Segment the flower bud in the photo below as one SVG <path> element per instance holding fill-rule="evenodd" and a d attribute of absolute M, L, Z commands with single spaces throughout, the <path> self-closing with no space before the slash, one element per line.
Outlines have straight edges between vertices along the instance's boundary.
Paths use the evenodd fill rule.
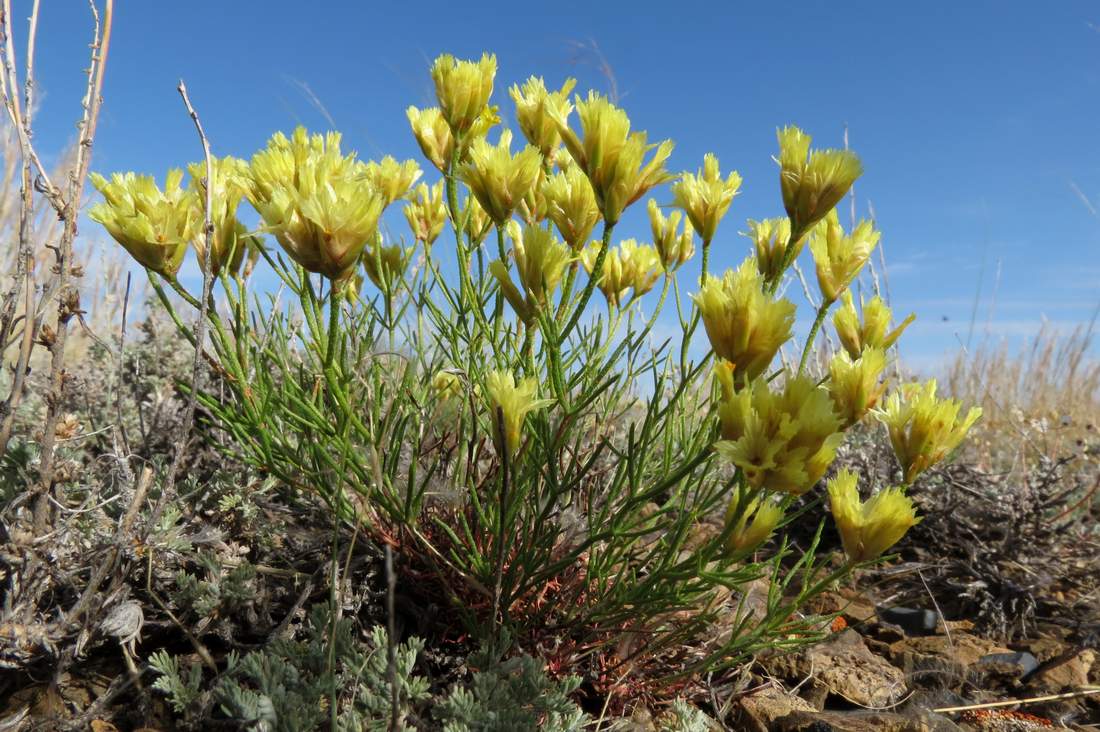
<path fill-rule="evenodd" d="M 736 496 L 730 503 L 726 513 L 727 526 L 737 517 L 728 539 L 728 549 L 733 553 L 747 553 L 761 545 L 771 534 L 784 515 L 783 509 L 773 500 L 759 497 L 748 502 L 744 509 L 738 512 L 739 503 Z"/>
<path fill-rule="evenodd" d="M 452 133 L 439 108 L 435 107 L 422 110 L 410 105 L 406 112 L 415 137 L 425 157 L 441 172 L 446 172 L 452 153 L 454 142 Z"/>
<path fill-rule="evenodd" d="M 460 169 L 460 175 L 495 225 L 501 226 L 509 219 L 520 202 L 536 183 L 541 170 L 541 160 L 538 150 L 530 146 L 513 156 L 510 151 L 511 133 L 506 130 L 501 133 L 498 145 L 492 146 L 483 137 L 473 141 L 469 151 L 469 159 Z"/>
<path fill-rule="evenodd" d="M 959 418 L 961 402 L 953 399 L 941 400 L 936 397 L 937 384 L 934 379 L 922 384 L 906 384 L 890 395 L 883 409 L 875 412 L 879 419 L 887 426 L 894 451 L 903 472 L 905 485 L 911 484 L 918 475 L 942 460 L 960 444 L 969 430 L 982 414 L 981 408 L 971 408 L 961 422 Z"/>
<path fill-rule="evenodd" d="M 761 221 L 748 220 L 749 232 L 745 235 L 753 241 L 758 270 L 766 282 L 775 281 L 782 275 L 787 260 L 786 253 L 791 231 L 789 218 L 766 219 Z M 804 238 L 797 242 L 790 261 L 795 261 L 805 242 Z"/>
<path fill-rule="evenodd" d="M 735 381 L 739 386 L 763 373 L 783 344 L 791 338 L 796 306 L 786 299 L 775 299 L 764 292 L 764 282 L 754 262 L 750 257 L 735 271 L 729 269 L 721 279 L 708 274 L 694 300 L 699 307 L 704 326 L 713 349 L 718 357 L 733 364 Z"/>
<path fill-rule="evenodd" d="M 212 159 L 213 176 L 211 221 L 213 225 L 213 244 L 210 259 L 212 273 L 216 276 L 224 269 L 234 276 L 238 273 L 247 256 L 255 256 L 263 245 L 259 238 L 248 234 L 246 227 L 239 221 L 236 214 L 247 187 L 248 164 L 241 160 L 230 157 Z M 200 207 L 204 205 L 207 169 L 205 163 L 194 163 L 187 166 L 191 179 L 191 186 Z M 193 242 L 199 266 L 204 272 L 207 264 L 205 236 L 201 224 Z"/>
<path fill-rule="evenodd" d="M 693 231 L 685 224 L 681 231 L 677 233 L 683 214 L 679 211 L 672 211 L 667 218 L 662 214 L 656 201 L 650 198 L 647 207 L 655 247 L 659 253 L 662 264 L 666 271 L 673 271 L 691 258 L 695 252 Z"/>
<path fill-rule="evenodd" d="M 88 217 L 104 226 L 108 232 L 141 265 L 170 279 L 178 273 L 188 245 L 201 230 L 203 219 L 202 206 L 194 192 L 181 188 L 183 173 L 179 168 L 168 171 L 163 192 L 151 176 L 114 173 L 109 181 L 95 172 L 90 176 L 93 184 L 106 200 L 92 207 Z"/>
<path fill-rule="evenodd" d="M 513 284 L 506 264 L 498 260 L 490 263 L 490 272 L 501 284 L 503 293 L 522 321 L 529 324 L 539 310 L 546 307 L 562 278 L 566 267 L 573 259 L 570 249 L 557 240 L 550 231 L 536 226 L 526 226 L 522 230 L 512 221 L 509 227 L 509 234 L 513 240 L 513 248 L 522 291 Z"/>
<path fill-rule="evenodd" d="M 900 488 L 890 488 L 880 491 L 864 503 L 860 501 L 856 474 L 845 468 L 827 483 L 830 500 L 830 507 L 846 554 L 852 563 L 867 561 L 877 558 L 897 543 L 912 526 L 919 522 L 912 502 Z"/>
<path fill-rule="evenodd" d="M 674 178 L 663 166 L 672 151 L 672 143 L 666 140 L 658 145 L 648 145 L 645 132 L 630 132 L 630 122 L 625 112 L 611 104 L 604 96 L 591 92 L 586 100 L 577 99 L 576 105 L 581 124 L 583 140 L 569 127 L 566 118 L 548 106 L 545 112 L 555 123 L 565 145 L 573 159 L 590 180 L 601 212 L 608 225 L 616 224 L 625 208 L 643 196 L 648 190 Z M 656 151 L 647 163 L 644 158 L 652 150 Z"/>
<path fill-rule="evenodd" d="M 741 469 L 750 486 L 799 496 L 813 487 L 829 467 L 843 438 L 841 420 L 834 410 L 828 392 L 806 377 L 794 377 L 787 381 L 780 392 L 773 392 L 767 380 L 760 377 L 721 401 L 718 410 L 723 440 L 716 443 L 715 448 L 720 455 Z"/>
<path fill-rule="evenodd" d="M 446 223 L 448 216 L 447 207 L 443 200 L 444 190 L 444 184 L 442 180 L 430 187 L 422 182 L 417 186 L 414 193 L 404 207 L 403 212 L 415 239 L 429 246 L 437 239 Z"/>
<path fill-rule="evenodd" d="M 542 184 L 542 192 L 546 198 L 547 215 L 557 228 L 565 242 L 576 252 L 583 248 L 600 217 L 599 210 L 591 184 L 583 172 L 575 166 L 571 166 L 566 170 L 553 175 Z"/>
<path fill-rule="evenodd" d="M 861 353 L 869 348 L 890 349 L 916 316 L 911 313 L 896 329 L 889 330 L 893 312 L 880 297 L 876 296 L 866 303 L 861 302 L 862 314 L 862 324 L 849 289 L 842 294 L 843 305 L 834 313 L 833 320 L 838 338 L 845 349 L 853 359 L 858 358 Z"/>
<path fill-rule="evenodd" d="M 826 302 L 834 302 L 859 274 L 880 239 L 880 232 L 874 230 L 871 222 L 863 221 L 847 236 L 844 232 L 835 211 L 831 211 L 822 223 L 811 236 L 810 246 L 815 262 L 819 287 Z"/>
<path fill-rule="evenodd" d="M 778 131 L 780 150 L 779 162 L 781 167 L 780 181 L 784 204 L 794 232 L 798 239 L 835 207 L 862 173 L 862 166 L 856 154 L 846 150 L 810 150 L 811 138 L 796 126 L 789 126 Z"/>
<path fill-rule="evenodd" d="M 731 172 L 725 180 L 721 178 L 718 159 L 715 155 L 707 153 L 704 158 L 704 167 L 697 174 L 685 173 L 681 175 L 680 180 L 672 185 L 674 204 L 685 211 L 693 227 L 705 243 L 713 240 L 718 223 L 725 215 L 742 182 L 740 175 L 736 172 Z"/>
<path fill-rule="evenodd" d="M 485 385 L 494 426 L 494 440 L 498 449 L 509 456 L 513 455 L 519 447 L 523 424 L 528 413 L 554 403 L 549 399 L 537 399 L 538 381 L 533 377 L 524 378 L 518 385 L 512 373 L 495 370 L 487 373 Z M 503 433 L 505 445 L 501 446 L 499 436 Z M 503 423 L 497 421 L 503 416 Z"/>
<path fill-rule="evenodd" d="M 542 78 L 532 76 L 524 84 L 522 88 L 518 85 L 513 85 L 508 92 L 516 105 L 516 118 L 522 132 L 530 144 L 538 149 L 545 160 L 550 164 L 554 163 L 561 138 L 557 126 L 547 113 L 547 108 L 551 108 L 558 117 L 567 119 L 574 108 L 568 97 L 577 82 L 573 78 L 566 79 L 561 89 L 555 92 L 548 92 Z"/>
<path fill-rule="evenodd" d="M 877 404 L 886 386 L 880 379 L 886 367 L 885 352 L 878 348 L 868 348 L 858 357 L 853 359 L 844 351 L 835 355 L 830 365 L 830 376 L 826 384 L 837 411 L 844 421 L 846 427 L 855 424 Z"/>
<path fill-rule="evenodd" d="M 365 164 L 364 173 L 375 189 L 383 198 L 386 206 L 405 196 L 415 181 L 421 176 L 421 172 L 416 162 L 411 160 L 399 163 L 391 156 L 386 155 L 381 162 L 371 161 Z"/>
<path fill-rule="evenodd" d="M 611 307 L 620 307 L 628 291 L 632 291 L 632 298 L 640 297 L 650 291 L 660 276 L 661 270 L 661 261 L 656 251 L 651 245 L 640 245 L 633 239 L 625 239 L 616 247 L 608 251 L 598 285 Z M 586 270 L 592 275 L 601 244 L 593 241 L 580 255 Z"/>
<path fill-rule="evenodd" d="M 397 283 L 403 279 L 413 248 L 405 248 L 399 245 L 383 246 L 379 241 L 364 249 L 362 256 L 363 267 L 368 277 L 379 290 L 386 293 L 392 293 Z"/>
<path fill-rule="evenodd" d="M 487 105 L 492 92 L 497 65 L 495 55 L 483 54 L 480 61 L 458 60 L 448 54 L 443 54 L 436 59 L 430 69 L 442 115 L 454 135 L 461 135 L 474 127 Z"/>

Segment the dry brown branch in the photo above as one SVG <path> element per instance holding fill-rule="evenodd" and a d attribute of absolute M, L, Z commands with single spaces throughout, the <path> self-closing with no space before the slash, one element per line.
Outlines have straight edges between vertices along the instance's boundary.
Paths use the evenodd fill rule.
<path fill-rule="evenodd" d="M 79 290 L 70 283 L 70 278 L 80 274 L 73 266 L 73 242 L 76 237 L 80 203 L 91 160 L 91 151 L 102 100 L 101 94 L 109 48 L 113 16 L 113 0 L 106 0 L 102 24 L 94 0 L 89 2 L 94 21 L 94 28 L 88 84 L 83 102 L 83 115 L 79 125 L 80 132 L 75 165 L 69 174 L 69 184 L 59 214 L 64 224 L 60 241 L 54 252 L 56 260 L 57 292 L 57 315 L 49 348 L 51 359 L 46 402 L 46 417 L 43 429 L 38 496 L 34 509 L 34 530 L 37 536 L 46 533 L 50 519 L 50 506 L 47 495 L 52 488 L 57 424 L 63 412 L 65 383 L 67 379 L 65 368 L 65 349 L 71 318 L 82 315 Z"/>

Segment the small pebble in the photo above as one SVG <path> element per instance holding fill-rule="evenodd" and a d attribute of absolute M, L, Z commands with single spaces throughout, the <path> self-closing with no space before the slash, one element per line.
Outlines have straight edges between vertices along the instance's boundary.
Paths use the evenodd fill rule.
<path fill-rule="evenodd" d="M 878 617 L 881 621 L 901 627 L 908 635 L 915 636 L 933 635 L 936 631 L 937 623 L 937 615 L 930 610 L 904 607 L 877 608 Z"/>

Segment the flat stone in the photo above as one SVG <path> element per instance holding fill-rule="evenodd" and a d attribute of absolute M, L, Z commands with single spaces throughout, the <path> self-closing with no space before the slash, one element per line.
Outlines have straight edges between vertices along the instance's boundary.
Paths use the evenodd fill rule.
<path fill-rule="evenodd" d="M 1038 660 L 1030 652 L 1005 652 L 988 654 L 979 659 L 978 666 L 980 670 L 990 673 L 1007 676 L 1018 679 L 1022 678 L 1035 671 L 1039 665 Z"/>
<path fill-rule="evenodd" d="M 897 607 L 879 608 L 877 612 L 880 621 L 898 626 L 904 630 L 907 635 L 914 636 L 933 635 L 937 630 L 937 615 L 930 610 L 925 609 L 902 607 Z"/>
<path fill-rule="evenodd" d="M 867 711 L 845 712 L 813 712 L 797 711 L 777 720 L 773 728 L 777 732 L 939 732 L 940 730 L 959 729 L 953 725 L 949 727 L 941 727 L 922 717 L 915 717 L 887 712 Z"/>
<path fill-rule="evenodd" d="M 945 671 L 960 674 L 983 658 L 992 654 L 1010 653 L 1009 649 L 1003 647 L 992 641 L 965 633 L 953 633 L 949 638 L 943 635 L 906 638 L 892 643 L 889 647 L 888 658 L 908 674 L 924 671 Z"/>
<path fill-rule="evenodd" d="M 817 711 L 807 701 L 776 686 L 767 686 L 759 691 L 745 696 L 739 699 L 740 715 L 737 729 L 743 729 L 749 732 L 769 732 L 776 720 L 797 711 L 812 712 Z"/>

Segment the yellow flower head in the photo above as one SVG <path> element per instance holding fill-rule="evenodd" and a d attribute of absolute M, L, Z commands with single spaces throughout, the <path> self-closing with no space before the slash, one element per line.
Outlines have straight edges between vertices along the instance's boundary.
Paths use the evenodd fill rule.
<path fill-rule="evenodd" d="M 681 211 L 672 211 L 667 218 L 662 213 L 656 201 L 650 198 L 647 207 L 654 243 L 665 271 L 674 271 L 693 256 L 695 251 L 693 231 L 685 224 L 679 232 L 682 215 Z"/>
<path fill-rule="evenodd" d="M 598 285 L 611 307 L 620 307 L 627 292 L 632 291 L 634 298 L 640 297 L 651 290 L 660 276 L 662 268 L 661 262 L 656 250 L 651 245 L 640 245 L 633 239 L 626 239 L 607 253 Z M 581 254 L 581 259 L 586 270 L 592 274 L 601 244 L 593 241 Z"/>
<path fill-rule="evenodd" d="M 764 282 L 754 262 L 750 257 L 736 270 L 728 270 L 721 279 L 708 274 L 695 298 L 710 342 L 717 356 L 732 363 L 736 382 L 741 384 L 758 376 L 766 369 L 782 345 L 791 337 L 795 314 L 795 305 L 786 299 L 774 299 L 763 291 Z"/>
<path fill-rule="evenodd" d="M 257 256 L 262 243 L 259 238 L 248 233 L 246 228 L 237 218 L 237 209 L 246 192 L 248 165 L 242 160 L 228 156 L 224 158 L 212 158 L 213 168 L 212 206 L 211 219 L 214 226 L 211 258 L 212 271 L 215 276 L 224 269 L 234 276 L 238 273 L 247 256 Z M 191 178 L 191 187 L 200 208 L 205 205 L 206 163 L 192 163 L 187 167 Z M 206 263 L 205 236 L 201 224 L 194 238 L 194 246 L 200 267 L 205 271 Z"/>
<path fill-rule="evenodd" d="M 373 161 L 367 162 L 364 168 L 364 173 L 375 189 L 382 196 L 386 206 L 405 196 L 411 187 L 421 175 L 420 169 L 415 161 L 410 160 L 400 163 L 391 156 L 386 155 L 380 163 Z"/>
<path fill-rule="evenodd" d="M 367 275 L 374 285 L 384 292 L 393 292 L 396 283 L 402 279 L 413 251 L 412 247 L 406 248 L 399 245 L 384 246 L 379 242 L 364 249 L 362 256 L 362 262 Z"/>
<path fill-rule="evenodd" d="M 846 235 L 839 221 L 835 211 L 831 211 L 823 222 L 811 236 L 810 246 L 815 262 L 819 287 L 826 302 L 834 302 L 859 274 L 880 239 L 880 232 L 875 231 L 871 222 L 861 221 L 851 233 Z"/>
<path fill-rule="evenodd" d="M 573 259 L 571 250 L 563 244 L 548 230 L 535 226 L 527 226 L 522 229 L 514 222 L 510 222 L 508 232 L 513 241 L 513 248 L 522 291 L 513 284 L 506 264 L 497 259 L 490 264 L 490 272 L 501 284 L 503 293 L 523 321 L 530 324 L 538 310 L 546 306 L 560 282 L 566 267 Z"/>
<path fill-rule="evenodd" d="M 845 468 L 827 483 L 831 510 L 846 554 L 852 563 L 875 559 L 897 543 L 912 526 L 919 522 L 912 502 L 900 488 L 890 488 L 880 491 L 865 502 L 860 502 L 856 474 Z"/>
<path fill-rule="evenodd" d="M 554 174 L 543 183 L 542 192 L 545 197 L 547 215 L 557 228 L 563 239 L 573 251 L 579 251 L 586 243 L 600 217 L 600 213 L 591 184 L 583 172 L 575 166 L 569 166 L 565 171 Z"/>
<path fill-rule="evenodd" d="M 766 282 L 776 280 L 782 275 L 791 231 L 789 218 L 782 217 L 758 221 L 748 220 L 749 232 L 745 235 L 753 241 L 758 270 Z M 795 250 L 791 258 L 791 262 L 798 256 L 805 242 L 804 238 L 795 243 Z"/>
<path fill-rule="evenodd" d="M 741 553 L 751 551 L 760 545 L 769 537 L 784 515 L 783 509 L 775 500 L 758 497 L 748 502 L 733 526 L 728 541 L 728 549 L 733 553 Z M 739 502 L 735 496 L 731 501 L 726 513 L 727 526 L 738 514 Z"/>
<path fill-rule="evenodd" d="M 447 122 L 453 134 L 460 135 L 472 129 L 485 110 L 492 92 L 497 65 L 495 55 L 483 54 L 480 61 L 458 60 L 448 54 L 443 54 L 436 59 L 430 69 L 442 115 Z"/>
<path fill-rule="evenodd" d="M 567 79 L 560 90 L 548 93 L 543 78 L 531 76 L 522 86 L 514 85 L 510 88 L 509 92 L 516 106 L 517 121 L 522 132 L 530 144 L 538 149 L 542 155 L 550 164 L 554 163 L 561 138 L 557 126 L 546 112 L 550 107 L 559 118 L 567 119 L 574 108 L 568 97 L 577 82 L 571 78 Z"/>
<path fill-rule="evenodd" d="M 422 110 L 410 105 L 406 112 L 415 137 L 425 157 L 441 172 L 445 172 L 452 154 L 454 142 L 453 136 L 447 123 L 438 107 L 427 108 Z"/>
<path fill-rule="evenodd" d="M 880 380 L 886 366 L 885 352 L 879 348 L 867 348 L 859 357 L 852 359 L 847 353 L 841 352 L 834 357 L 830 365 L 830 376 L 826 384 L 837 411 L 843 419 L 846 427 L 853 425 L 876 406 L 886 387 Z"/>
<path fill-rule="evenodd" d="M 811 137 L 795 126 L 789 126 L 778 131 L 780 150 L 779 163 L 781 168 L 780 181 L 784 204 L 793 230 L 799 238 L 836 206 L 862 172 L 862 166 L 856 154 L 846 150 L 810 150 Z"/>
<path fill-rule="evenodd" d="M 194 192 L 181 187 L 183 172 L 174 168 L 167 175 L 163 192 L 152 177 L 130 173 L 114 173 L 109 181 L 95 172 L 90 176 L 93 184 L 106 200 L 93 206 L 89 214 L 91 219 L 103 225 L 111 236 L 141 265 L 168 278 L 174 278 L 179 270 L 188 245 L 201 230 L 203 218 L 202 207 Z"/>
<path fill-rule="evenodd" d="M 437 239 L 446 223 L 448 216 L 448 211 L 443 199 L 444 189 L 443 180 L 430 187 L 424 183 L 418 184 L 408 203 L 404 207 L 403 212 L 415 239 L 429 246 Z"/>
<path fill-rule="evenodd" d="M 511 133 L 506 130 L 501 133 L 498 145 L 492 146 L 482 137 L 471 142 L 468 161 L 460 169 L 460 175 L 495 225 L 501 226 L 508 220 L 525 195 L 534 187 L 541 170 L 541 158 L 537 149 L 529 146 L 514 156 L 510 153 Z"/>
<path fill-rule="evenodd" d="M 835 457 L 836 450 L 843 439 L 841 419 L 834 411 L 828 392 L 806 377 L 788 379 L 781 392 L 773 392 L 765 378 L 759 378 L 722 401 L 718 410 L 723 440 L 716 443 L 715 448 L 723 457 L 742 469 L 749 483 L 753 487 L 799 495 L 809 490 L 823 475 Z"/>
<path fill-rule="evenodd" d="M 432 378 L 432 386 L 438 398 L 442 401 L 447 401 L 460 397 L 463 390 L 462 380 L 459 375 L 451 371 L 443 370 L 439 370 Z"/>
<path fill-rule="evenodd" d="M 833 320 L 837 335 L 844 348 L 853 359 L 858 358 L 863 351 L 869 348 L 890 349 L 916 316 L 912 313 L 896 328 L 891 331 L 890 326 L 892 311 L 880 297 L 876 296 L 864 304 L 861 297 L 862 324 L 850 290 L 846 290 L 842 295 L 843 305 L 834 313 Z"/>
<path fill-rule="evenodd" d="M 494 441 L 500 450 L 499 435 L 503 432 L 505 443 L 503 448 L 507 454 L 512 455 L 518 449 L 524 421 L 528 413 L 554 403 L 549 399 L 537 399 L 538 381 L 533 377 L 524 378 L 518 385 L 512 373 L 498 370 L 487 373 L 485 384 L 489 407 L 493 416 L 494 430 Z M 502 415 L 503 424 L 497 421 Z"/>
<path fill-rule="evenodd" d="M 631 132 L 629 119 L 624 111 L 614 106 L 605 97 L 591 91 L 585 101 L 577 98 L 576 105 L 581 124 L 583 140 L 568 126 L 567 120 L 554 109 L 546 108 L 547 115 L 554 121 L 565 145 L 573 159 L 590 180 L 603 218 L 610 226 L 617 223 L 624 209 L 644 195 L 650 189 L 675 178 L 663 167 L 673 148 L 671 141 L 664 141 L 657 145 L 648 145 L 645 132 Z M 646 163 L 645 156 L 654 149 L 653 157 Z"/>
<path fill-rule="evenodd" d="M 939 400 L 936 396 L 937 384 L 934 379 L 922 384 L 906 384 L 889 396 L 883 409 L 876 411 L 878 418 L 887 426 L 895 454 L 902 468 L 905 483 L 910 485 L 918 475 L 942 460 L 960 444 L 969 430 L 982 414 L 981 408 L 971 408 L 963 419 L 958 419 L 962 403 L 953 399 Z"/>
<path fill-rule="evenodd" d="M 680 180 L 672 185 L 674 204 L 686 212 L 693 227 L 705 243 L 713 240 L 718 223 L 725 215 L 742 182 L 740 175 L 733 170 L 724 181 L 721 177 L 718 158 L 714 155 L 707 153 L 704 158 L 704 167 L 697 174 L 685 173 L 681 175 Z"/>
<path fill-rule="evenodd" d="M 332 131 L 326 135 L 308 135 L 303 127 L 298 127 L 290 140 L 280 132 L 271 138 L 266 149 L 255 154 L 250 162 L 248 199 L 264 220 L 263 230 L 272 234 L 292 259 L 308 271 L 319 273 L 336 281 L 351 275 L 366 244 L 374 238 L 379 219 L 385 206 L 385 197 L 378 192 L 367 173 L 367 166 L 356 158 L 354 153 L 343 155 L 340 150 L 340 134 Z"/>

